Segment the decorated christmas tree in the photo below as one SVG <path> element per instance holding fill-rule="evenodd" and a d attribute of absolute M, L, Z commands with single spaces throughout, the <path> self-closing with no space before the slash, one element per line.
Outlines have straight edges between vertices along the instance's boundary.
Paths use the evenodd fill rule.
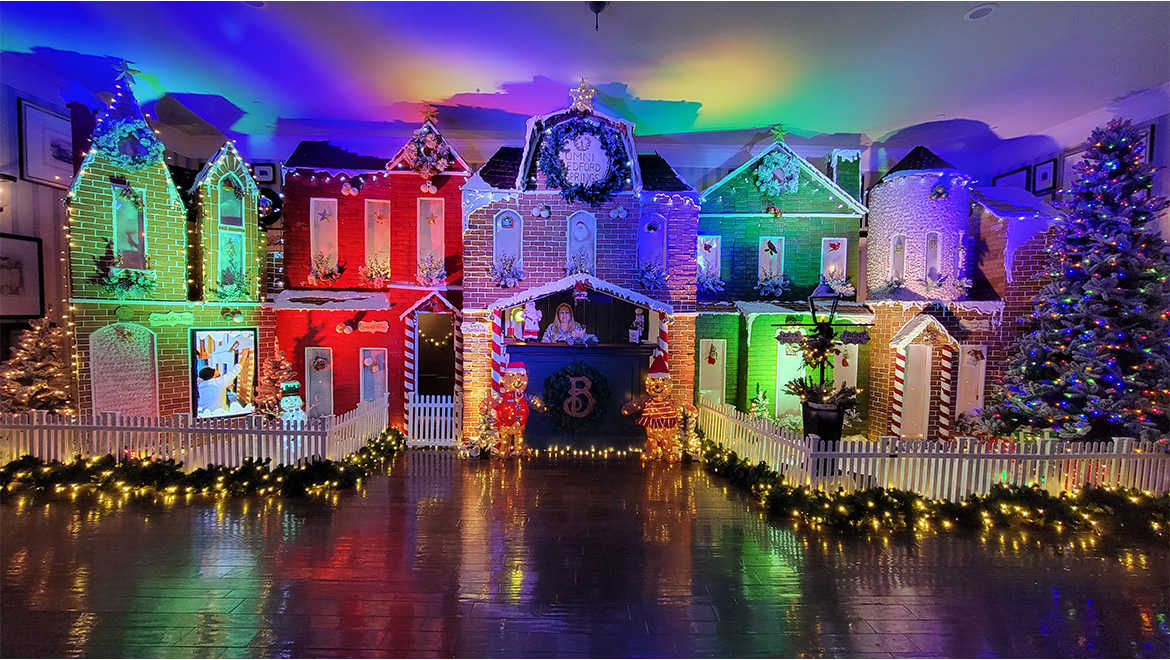
<path fill-rule="evenodd" d="M 70 393 L 70 379 L 67 363 L 61 356 L 65 346 L 65 332 L 43 317 L 32 322 L 30 329 L 23 332 L 11 358 L 0 369 L 0 412 L 17 413 L 35 410 L 42 410 L 60 414 L 73 414 L 75 409 Z"/>
<path fill-rule="evenodd" d="M 275 419 L 281 417 L 282 411 L 281 402 L 283 395 L 283 384 L 292 381 L 296 378 L 292 365 L 281 350 L 277 339 L 273 355 L 265 359 L 262 363 L 255 398 L 255 408 L 257 413 L 265 415 L 269 419 Z"/>
<path fill-rule="evenodd" d="M 1067 216 L 1058 221 L 1050 251 L 1052 281 L 1035 298 L 1034 330 L 1023 338 L 987 413 L 1000 431 L 1030 426 L 1034 430 L 1051 429 L 1064 439 L 1098 440 L 1121 437 L 1159 438 L 1168 435 L 1167 405 L 1170 401 L 1170 291 L 1167 248 L 1156 227 L 1157 213 L 1167 206 L 1166 199 L 1153 197 L 1151 191 L 1155 169 L 1149 162 L 1138 132 L 1127 121 L 1115 120 L 1091 133 L 1086 159 L 1077 166 L 1081 177 L 1071 185 Z"/>

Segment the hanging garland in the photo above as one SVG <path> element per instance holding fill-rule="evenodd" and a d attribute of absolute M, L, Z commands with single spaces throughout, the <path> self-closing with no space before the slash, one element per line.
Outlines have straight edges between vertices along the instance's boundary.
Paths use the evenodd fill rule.
<path fill-rule="evenodd" d="M 609 200 L 613 194 L 623 189 L 627 180 L 631 175 L 625 146 L 617 132 L 592 122 L 579 118 L 570 118 L 546 130 L 540 149 L 538 168 L 546 177 L 546 183 L 549 188 L 559 189 L 563 200 L 583 202 L 596 207 Z M 591 184 L 571 183 L 566 176 L 564 164 L 560 155 L 564 145 L 582 135 L 590 135 L 598 140 L 604 151 L 610 165 L 603 179 Z"/>
<path fill-rule="evenodd" d="M 575 360 L 567 366 L 545 378 L 544 402 L 547 406 L 549 416 L 554 428 L 576 432 L 597 428 L 611 394 L 607 379 L 601 372 L 579 360 Z"/>
<path fill-rule="evenodd" d="M 93 146 L 114 165 L 124 170 L 140 171 L 160 163 L 164 157 L 165 147 L 155 136 L 151 128 L 143 121 L 133 118 L 123 118 L 112 123 L 104 130 L 99 131 L 94 137 Z M 136 141 L 142 148 L 142 152 L 132 155 L 121 152 L 120 146 L 124 140 Z"/>
<path fill-rule="evenodd" d="M 784 150 L 777 149 L 766 154 L 754 172 L 754 177 L 756 185 L 764 194 L 773 199 L 798 192 L 799 186 L 800 165 L 796 157 Z"/>

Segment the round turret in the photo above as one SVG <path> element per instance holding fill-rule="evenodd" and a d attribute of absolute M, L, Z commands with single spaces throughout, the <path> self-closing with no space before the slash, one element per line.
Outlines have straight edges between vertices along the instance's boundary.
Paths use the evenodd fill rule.
<path fill-rule="evenodd" d="M 868 201 L 867 286 L 870 299 L 889 298 L 955 300 L 963 298 L 969 288 L 969 186 L 971 179 L 922 147 L 918 147 L 897 165 L 870 191 Z"/>

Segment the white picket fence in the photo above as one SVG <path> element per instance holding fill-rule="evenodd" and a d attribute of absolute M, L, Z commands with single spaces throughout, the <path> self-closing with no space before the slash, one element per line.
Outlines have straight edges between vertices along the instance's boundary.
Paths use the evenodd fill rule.
<path fill-rule="evenodd" d="M 911 490 L 930 498 L 956 500 L 975 494 L 987 494 L 995 483 L 1018 485 L 1039 484 L 1053 494 L 1087 485 L 1128 487 L 1160 495 L 1170 491 L 1170 456 L 1150 442 L 1138 442 L 1131 438 L 1116 438 L 1111 442 L 1065 442 L 1054 440 L 1023 442 L 1004 440 L 987 442 L 971 438 L 958 438 L 952 441 L 906 440 L 890 436 L 876 440 L 829 442 L 799 436 L 771 421 L 751 417 L 729 405 L 702 400 L 699 406 L 699 425 L 707 438 L 755 464 L 762 461 L 781 474 L 788 483 L 830 490 L 881 487 Z"/>
<path fill-rule="evenodd" d="M 187 470 L 214 465 L 239 466 L 245 458 L 270 459 L 273 464 L 293 464 L 301 460 L 320 458 L 339 460 L 382 432 L 388 425 L 388 399 L 384 395 L 380 400 L 362 403 L 355 409 L 342 415 L 297 422 L 270 420 L 252 416 L 214 419 L 195 419 L 186 414 L 163 417 L 143 417 L 106 414 L 70 417 L 39 412 L 16 414 L 0 414 L 0 465 L 27 454 L 46 460 L 67 460 L 79 455 L 84 457 L 109 454 L 119 457 L 151 457 L 181 461 Z"/>
<path fill-rule="evenodd" d="M 407 439 L 408 446 L 416 447 L 427 446 L 434 447 L 453 446 L 457 443 L 456 406 L 453 396 L 426 395 L 410 394 L 406 403 Z"/>

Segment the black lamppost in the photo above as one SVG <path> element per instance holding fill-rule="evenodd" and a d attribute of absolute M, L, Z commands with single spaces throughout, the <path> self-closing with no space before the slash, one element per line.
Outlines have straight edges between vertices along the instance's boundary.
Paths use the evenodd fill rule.
<path fill-rule="evenodd" d="M 841 296 L 826 283 L 822 281 L 808 297 L 808 302 L 814 325 L 817 342 L 822 351 L 830 350 L 835 333 L 832 326 Z M 820 383 L 823 384 L 825 379 L 825 364 L 828 354 L 820 355 Z"/>

